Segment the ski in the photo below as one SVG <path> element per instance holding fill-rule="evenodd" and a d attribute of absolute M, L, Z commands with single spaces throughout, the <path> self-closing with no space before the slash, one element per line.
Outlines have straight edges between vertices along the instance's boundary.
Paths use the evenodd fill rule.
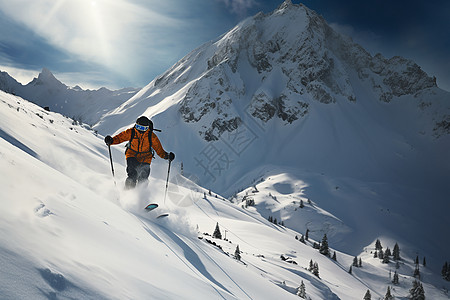
<path fill-rule="evenodd" d="M 154 203 L 152 203 L 148 204 L 145 208 L 145 210 L 150 211 L 158 207 L 158 204 Z"/>
<path fill-rule="evenodd" d="M 153 210 L 157 208 L 158 206 L 159 205 L 155 203 L 152 203 L 148 204 L 145 208 L 146 212 L 147 210 L 148 212 Z M 161 214 L 156 217 L 157 219 L 164 218 L 170 215 L 168 213 L 164 213 L 162 214 Z"/>

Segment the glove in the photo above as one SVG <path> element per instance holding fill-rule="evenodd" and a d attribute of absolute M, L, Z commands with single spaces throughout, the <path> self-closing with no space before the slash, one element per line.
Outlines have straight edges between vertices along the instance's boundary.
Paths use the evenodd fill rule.
<path fill-rule="evenodd" d="M 106 144 L 106 145 L 110 146 L 113 142 L 113 138 L 112 137 L 108 135 L 109 136 L 106 136 L 104 140 Z"/>
<path fill-rule="evenodd" d="M 173 152 L 167 153 L 167 151 L 164 158 L 167 160 L 172 161 L 173 161 L 175 157 L 175 154 Z"/>

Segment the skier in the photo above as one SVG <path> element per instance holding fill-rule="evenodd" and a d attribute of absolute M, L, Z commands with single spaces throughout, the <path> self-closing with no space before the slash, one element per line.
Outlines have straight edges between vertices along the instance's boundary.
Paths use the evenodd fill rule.
<path fill-rule="evenodd" d="M 135 187 L 136 183 L 147 182 L 150 174 L 150 166 L 154 153 L 153 148 L 161 158 L 172 161 L 175 157 L 173 152 L 168 153 L 163 148 L 157 136 L 153 131 L 153 122 L 143 115 L 136 120 L 135 126 L 124 131 L 112 137 L 108 135 L 105 138 L 105 142 L 108 146 L 122 143 L 128 141 L 125 153 L 127 163 L 127 167 L 126 171 L 128 176 L 125 182 L 125 188 L 130 189 Z"/>

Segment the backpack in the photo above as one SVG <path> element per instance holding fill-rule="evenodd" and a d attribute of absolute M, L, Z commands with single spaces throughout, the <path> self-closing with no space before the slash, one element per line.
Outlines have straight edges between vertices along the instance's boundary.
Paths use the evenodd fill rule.
<path fill-rule="evenodd" d="M 125 147 L 126 147 L 125 153 L 130 149 L 135 152 L 138 153 L 145 153 L 143 152 L 138 152 L 130 148 L 132 140 L 134 139 L 135 135 L 135 131 L 136 129 L 134 127 L 130 129 L 132 129 L 131 136 L 129 141 L 126 145 Z M 154 157 L 154 151 L 152 147 L 152 138 L 153 128 L 148 134 L 149 146 L 151 154 L 154 159 L 155 155 Z"/>
<path fill-rule="evenodd" d="M 154 151 L 152 147 L 152 137 L 153 131 L 156 131 L 161 132 L 161 130 L 152 128 L 149 133 L 148 136 L 150 151 L 153 158 L 155 158 Z M 132 129 L 131 136 L 129 141 L 126 145 L 125 147 L 126 147 L 125 153 L 130 149 L 138 153 L 145 153 L 143 152 L 138 152 L 130 148 L 132 140 L 134 139 L 135 135 L 135 128 L 134 126 L 130 129 Z"/>

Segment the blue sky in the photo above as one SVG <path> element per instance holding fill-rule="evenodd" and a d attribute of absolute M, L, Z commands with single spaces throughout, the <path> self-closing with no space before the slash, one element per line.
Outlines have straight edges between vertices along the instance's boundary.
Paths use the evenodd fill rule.
<path fill-rule="evenodd" d="M 27 83 L 45 67 L 51 70 L 60 80 L 69 85 L 79 84 L 84 88 L 97 88 L 104 86 L 113 89 L 130 86 L 142 87 L 169 68 L 185 55 L 205 42 L 216 38 L 230 29 L 243 19 L 260 11 L 267 13 L 277 8 L 284 1 L 266 0 L 52 0 L 0 0 L 0 70 L 6 71 L 23 84 Z M 450 1 L 444 0 L 416 1 L 390 0 L 304 0 L 303 4 L 319 13 L 336 29 L 350 36 L 374 55 L 379 52 L 388 58 L 399 55 L 413 60 L 431 76 L 436 76 L 439 87 L 450 91 Z M 301 2 L 293 0 L 294 5 Z"/>

